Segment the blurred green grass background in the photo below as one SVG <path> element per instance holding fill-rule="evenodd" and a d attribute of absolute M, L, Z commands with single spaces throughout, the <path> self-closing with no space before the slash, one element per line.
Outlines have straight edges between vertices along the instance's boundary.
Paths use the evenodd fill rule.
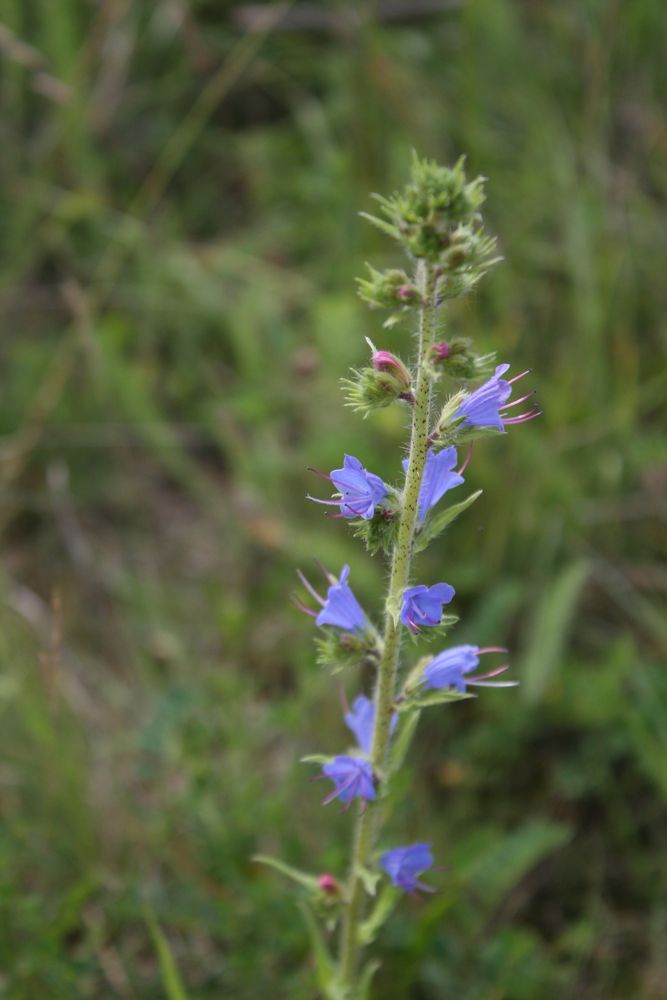
<path fill-rule="evenodd" d="M 455 583 L 462 620 L 456 639 L 509 644 L 521 687 L 431 714 L 420 729 L 393 832 L 399 842 L 429 838 L 447 869 L 434 899 L 403 905 L 382 934 L 376 996 L 392 999 L 662 998 L 667 995 L 667 839 L 666 394 L 667 11 L 663 0 L 464 0 L 460 3 L 286 4 L 263 21 L 255 7 L 207 0 L 4 1 L 0 32 L 2 241 L 0 444 L 0 996 L 21 1000 L 48 998 L 315 998 L 303 929 L 286 884 L 249 860 L 259 850 L 315 871 L 343 869 L 350 819 L 321 807 L 300 755 L 336 751 L 344 738 L 336 683 L 314 666 L 310 626 L 287 605 L 296 565 L 352 563 L 355 588 L 367 606 L 377 608 L 384 568 L 305 501 L 311 464 L 331 469 L 348 449 L 387 479 L 398 472 L 404 415 L 391 409 L 361 422 L 343 408 L 337 380 L 367 355 L 363 337 L 400 351 L 411 332 L 403 325 L 388 333 L 355 297 L 353 280 L 368 259 L 379 267 L 399 259 L 358 217 L 373 191 L 387 192 L 405 180 L 411 147 L 447 163 L 466 151 L 470 171 L 489 177 L 487 217 L 506 261 L 448 316 L 449 328 L 534 374 L 545 416 L 477 449 L 467 481 L 485 495 L 423 559 L 419 575 Z"/>

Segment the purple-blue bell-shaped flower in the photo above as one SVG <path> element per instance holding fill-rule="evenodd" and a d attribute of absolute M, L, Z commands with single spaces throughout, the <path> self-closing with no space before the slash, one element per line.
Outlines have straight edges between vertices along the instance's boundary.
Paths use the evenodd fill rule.
<path fill-rule="evenodd" d="M 323 804 L 327 804 L 337 797 L 345 804 L 351 803 L 353 799 L 358 797 L 367 802 L 376 799 L 375 783 L 373 771 L 369 762 L 359 757 L 342 755 L 336 757 L 331 761 L 323 765 L 323 774 L 334 782 L 334 790 L 323 800 Z"/>
<path fill-rule="evenodd" d="M 477 686 L 509 687 L 518 685 L 518 681 L 510 680 L 498 681 L 492 679 L 510 669 L 508 664 L 493 669 L 487 673 L 471 677 L 467 676 L 479 666 L 479 656 L 488 653 L 504 653 L 508 651 L 500 647 L 487 647 L 483 648 L 473 645 L 460 645 L 443 651 L 435 656 L 426 666 L 421 676 L 427 689 L 438 689 L 453 688 L 464 694 L 468 685 Z"/>
<path fill-rule="evenodd" d="M 414 635 L 424 626 L 431 627 L 440 624 L 442 617 L 442 607 L 450 602 L 455 594 L 454 588 L 446 583 L 440 583 L 433 586 L 419 585 L 404 590 L 402 609 L 400 615 L 402 621 Z"/>
<path fill-rule="evenodd" d="M 339 506 L 339 516 L 347 518 L 358 517 L 368 520 L 373 518 L 376 506 L 387 496 L 389 489 L 380 477 L 366 470 L 358 459 L 350 455 L 345 455 L 343 468 L 334 470 L 328 475 L 317 472 L 333 483 L 341 497 L 323 500 L 308 495 L 308 498 L 318 503 Z"/>
<path fill-rule="evenodd" d="M 428 450 L 418 500 L 418 524 L 422 524 L 428 512 L 441 498 L 447 491 L 463 483 L 464 479 L 461 474 L 453 471 L 457 461 L 456 447 L 450 446 L 438 452 Z M 402 465 L 407 472 L 408 460 L 404 459 Z"/>
<path fill-rule="evenodd" d="M 417 843 L 412 845 L 398 847 L 381 854 L 379 864 L 389 876 L 393 885 L 412 895 L 418 890 L 429 892 L 435 892 L 433 888 L 420 881 L 417 876 L 433 866 L 433 857 L 430 843 Z"/>
<path fill-rule="evenodd" d="M 317 592 L 301 572 L 297 570 L 299 578 L 306 589 L 322 607 L 318 613 L 296 598 L 292 600 L 298 609 L 315 618 L 317 625 L 329 625 L 349 632 L 362 633 L 371 629 L 367 616 L 347 583 L 350 570 L 347 564 L 342 569 L 339 579 L 324 570 L 329 585 L 326 600 Z"/>
<path fill-rule="evenodd" d="M 527 400 L 533 393 L 529 393 L 511 403 L 507 403 L 512 393 L 512 384 L 527 374 L 528 370 L 509 380 L 501 378 L 509 369 L 509 363 L 497 366 L 494 375 L 465 398 L 454 415 L 454 421 L 462 418 L 461 427 L 490 428 L 503 432 L 507 425 L 522 423 L 539 415 L 540 410 L 533 408 L 520 415 L 507 417 L 504 411 Z"/>
<path fill-rule="evenodd" d="M 373 701 L 364 695 L 360 695 L 355 698 L 351 710 L 347 711 L 344 717 L 346 725 L 354 735 L 361 750 L 368 754 L 371 754 L 375 716 L 375 709 Z M 397 714 L 394 712 L 390 724 L 390 733 L 394 732 L 398 719 Z"/>

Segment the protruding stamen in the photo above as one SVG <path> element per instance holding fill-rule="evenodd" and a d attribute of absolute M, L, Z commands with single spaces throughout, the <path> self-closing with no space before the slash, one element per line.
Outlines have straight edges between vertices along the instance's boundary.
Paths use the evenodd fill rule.
<path fill-rule="evenodd" d="M 489 647 L 478 648 L 478 655 L 490 653 L 507 653 L 508 651 L 506 648 L 497 646 L 487 646 Z"/>
<path fill-rule="evenodd" d="M 354 786 L 358 782 L 359 778 L 358 774 L 355 772 L 340 784 L 336 785 L 331 793 L 322 800 L 322 805 L 328 804 L 341 794 Z M 329 777 L 327 774 L 325 777 Z"/>
<path fill-rule="evenodd" d="M 326 568 L 319 560 L 315 560 L 316 564 L 325 577 L 329 585 L 334 585 L 339 582 L 336 577 L 326 569 Z"/>
<path fill-rule="evenodd" d="M 462 475 L 468 466 L 471 459 L 473 448 L 472 442 L 468 448 L 466 456 L 463 463 L 460 468 L 457 472 L 458 475 Z"/>
<path fill-rule="evenodd" d="M 531 420 L 541 415 L 542 411 L 538 409 L 534 409 L 522 414 L 502 421 L 504 426 L 520 424 Z"/>
<path fill-rule="evenodd" d="M 331 476 L 320 470 L 314 467 L 307 467 L 307 471 L 311 472 L 320 477 L 329 481 L 331 481 Z"/>
<path fill-rule="evenodd" d="M 332 498 L 327 500 L 313 497 L 313 496 L 307 494 L 306 498 L 314 502 L 325 505 L 339 505 L 345 502 L 342 497 L 338 499 Z"/>
<path fill-rule="evenodd" d="M 512 384 L 526 375 L 530 373 L 533 369 L 528 369 L 523 372 L 515 376 L 511 379 L 507 380 L 508 384 Z"/>
<path fill-rule="evenodd" d="M 532 390 L 532 391 L 517 399 L 511 402 L 504 405 L 500 410 L 506 410 L 516 406 L 535 396 L 537 390 Z"/>
<path fill-rule="evenodd" d="M 499 675 L 509 670 L 511 665 L 508 664 L 495 668 L 484 674 L 476 675 L 468 680 L 466 680 L 466 683 L 479 680 L 486 680 Z"/>
<path fill-rule="evenodd" d="M 473 686 L 502 687 L 512 687 L 520 685 L 518 680 L 494 681 L 486 681 L 482 680 L 478 681 L 466 679 L 466 684 Z"/>
<path fill-rule="evenodd" d="M 325 601 L 312 586 L 306 578 L 300 569 L 297 569 L 297 575 L 302 584 L 315 600 L 324 608 Z"/>
<path fill-rule="evenodd" d="M 300 611 L 312 617 L 317 617 L 317 612 L 310 608 L 303 602 L 300 600 L 296 594 L 291 594 L 290 599 L 291 603 Z"/>

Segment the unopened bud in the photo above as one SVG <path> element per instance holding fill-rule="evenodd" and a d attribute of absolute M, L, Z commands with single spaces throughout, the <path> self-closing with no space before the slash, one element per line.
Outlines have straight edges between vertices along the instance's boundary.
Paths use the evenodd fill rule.
<path fill-rule="evenodd" d="M 419 293 L 416 287 L 410 284 L 405 284 L 398 289 L 397 294 L 399 299 L 404 302 L 412 302 L 417 301 L 419 297 Z"/>
<path fill-rule="evenodd" d="M 348 405 L 364 413 L 376 408 L 384 407 L 399 399 L 414 404 L 414 397 L 410 372 L 402 360 L 389 351 L 377 350 L 372 342 L 368 340 L 371 351 L 371 366 L 353 371 L 354 378 L 343 380 Z"/>
<path fill-rule="evenodd" d="M 410 374 L 405 364 L 397 356 L 390 352 L 384 350 L 374 351 L 371 359 L 374 368 L 378 371 L 388 374 L 396 388 L 403 392 L 411 391 L 411 381 Z"/>
<path fill-rule="evenodd" d="M 365 279 L 358 279 L 359 293 L 362 298 L 373 307 L 391 308 L 396 307 L 406 307 L 421 302 L 420 292 L 410 280 L 405 271 L 396 269 L 384 271 L 378 271 L 368 265 L 369 277 Z"/>
<path fill-rule="evenodd" d="M 435 360 L 446 360 L 450 354 L 450 349 L 449 345 L 446 341 L 442 341 L 432 346 L 432 353 Z"/>
<path fill-rule="evenodd" d="M 472 349 L 472 342 L 465 338 L 456 338 L 448 342 L 443 341 L 433 345 L 429 359 L 431 369 L 435 376 L 443 372 L 458 381 L 472 381 L 492 373 L 495 363 L 495 354 L 477 355 Z"/>
<path fill-rule="evenodd" d="M 319 886 L 322 892 L 331 896 L 340 894 L 340 886 L 338 880 L 332 875 L 328 873 L 320 874 L 318 881 Z"/>

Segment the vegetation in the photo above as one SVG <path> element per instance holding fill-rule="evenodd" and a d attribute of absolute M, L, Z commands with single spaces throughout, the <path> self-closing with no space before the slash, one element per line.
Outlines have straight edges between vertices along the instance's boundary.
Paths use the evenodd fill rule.
<path fill-rule="evenodd" d="M 2 30 L 2 287 L 0 713 L 0 996 L 11 998 L 314 998 L 300 918 L 279 876 L 250 861 L 258 853 L 343 870 L 346 818 L 315 807 L 321 790 L 305 781 L 300 755 L 335 752 L 344 728 L 311 652 L 309 625 L 287 605 L 294 565 L 350 563 L 362 604 L 381 590 L 382 565 L 363 556 L 343 525 L 322 531 L 321 512 L 305 505 L 311 463 L 334 469 L 353 433 L 357 455 L 390 480 L 404 427 L 392 407 L 361 421 L 343 407 L 339 376 L 368 362 L 361 333 L 377 339 L 377 324 L 353 290 L 364 264 L 403 266 L 356 213 L 402 181 L 411 148 L 448 163 L 467 150 L 470 174 L 489 177 L 486 218 L 505 262 L 451 311 L 452 332 L 530 363 L 544 414 L 529 432 L 477 445 L 466 483 L 485 492 L 444 542 L 422 558 L 425 578 L 454 565 L 462 623 L 451 639 L 508 645 L 521 686 L 511 699 L 492 692 L 423 720 L 404 785 L 418 838 L 426 828 L 448 866 L 440 894 L 396 911 L 381 935 L 377 995 L 387 999 L 527 1000 L 537 996 L 664 997 L 667 908 L 667 704 L 665 588 L 665 327 L 667 19 L 663 2 L 468 0 L 439 14 L 353 21 L 346 5 L 322 5 L 322 24 L 280 21 L 260 27 L 243 5 L 7 0 Z M 410 329 L 400 321 L 377 346 L 400 353 Z"/>

